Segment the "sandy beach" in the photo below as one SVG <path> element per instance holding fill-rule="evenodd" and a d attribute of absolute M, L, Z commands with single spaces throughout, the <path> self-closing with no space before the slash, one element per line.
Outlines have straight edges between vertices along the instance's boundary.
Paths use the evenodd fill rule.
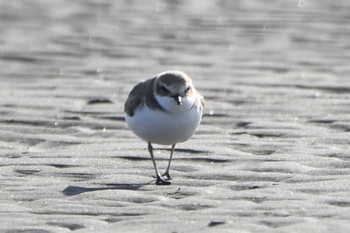
<path fill-rule="evenodd" d="M 338 0 L 254 1 L 228 1 L 220 0 L 198 1 L 96 1 L 40 0 L 0 2 L 0 232 L 11 233 L 92 232 L 293 232 L 350 232 L 350 226 L 350 33 L 349 20 L 350 2 Z M 155 186 L 153 166 L 145 144 L 128 129 L 124 121 L 123 104 L 133 85 L 162 71 L 174 69 L 184 71 L 192 77 L 197 88 L 205 98 L 205 112 L 198 132 L 188 141 L 177 146 L 171 170 L 173 179 L 171 186 Z M 156 146 L 155 156 L 161 170 L 166 169 L 169 147 Z"/>

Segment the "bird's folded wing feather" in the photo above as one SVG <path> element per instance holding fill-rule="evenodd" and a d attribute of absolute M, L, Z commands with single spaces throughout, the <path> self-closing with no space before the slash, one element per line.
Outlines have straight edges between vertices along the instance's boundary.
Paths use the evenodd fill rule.
<path fill-rule="evenodd" d="M 134 86 L 129 95 L 124 105 L 124 111 L 127 115 L 132 116 L 134 115 L 135 109 L 141 105 L 143 105 L 145 100 L 144 101 L 147 91 L 147 89 L 149 81 L 147 80 L 148 81 L 141 82 Z"/>

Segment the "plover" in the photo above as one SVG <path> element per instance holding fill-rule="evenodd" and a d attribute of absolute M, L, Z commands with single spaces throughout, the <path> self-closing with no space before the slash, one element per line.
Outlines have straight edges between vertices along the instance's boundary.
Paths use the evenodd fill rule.
<path fill-rule="evenodd" d="M 134 86 L 127 99 L 124 106 L 124 110 L 126 114 L 125 119 L 128 126 L 132 131 L 135 134 L 143 140 L 148 143 L 148 148 L 156 173 L 156 185 L 169 185 L 170 175 L 169 170 L 175 146 L 178 143 L 186 141 L 194 134 L 201 120 L 204 102 L 203 98 L 195 88 L 190 77 L 186 74 L 180 71 L 166 71 L 158 74 L 154 77 L 141 82 Z M 167 168 L 163 176 L 159 173 L 153 153 L 153 148 L 152 144 L 171 145 L 171 150 Z"/>

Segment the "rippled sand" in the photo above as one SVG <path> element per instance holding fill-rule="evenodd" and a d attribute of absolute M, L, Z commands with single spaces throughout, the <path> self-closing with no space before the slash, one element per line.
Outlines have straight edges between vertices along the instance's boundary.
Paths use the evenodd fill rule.
<path fill-rule="evenodd" d="M 342 0 L 258 1 L 172 1 L 168 3 L 161 1 L 81 1 L 15 1 L 0 2 L 0 232 L 7 232 L 204 232 L 350 232 L 350 156 L 349 152 L 350 110 L 350 30 L 349 23 L 350 3 Z M 170 187 L 154 186 L 153 169 L 145 144 L 125 127 L 123 115 L 123 103 L 131 87 L 137 82 L 169 69 L 181 69 L 193 77 L 196 86 L 206 98 L 206 108 L 202 123 L 197 133 L 190 141 L 178 145 L 171 171 L 174 178 Z M 160 168 L 165 168 L 169 150 L 156 150 Z"/>

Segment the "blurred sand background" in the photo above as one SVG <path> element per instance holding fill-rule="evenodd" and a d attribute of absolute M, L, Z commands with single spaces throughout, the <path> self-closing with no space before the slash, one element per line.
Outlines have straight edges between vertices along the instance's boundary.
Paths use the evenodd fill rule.
<path fill-rule="evenodd" d="M 14 0 L 0 1 L 0 232 L 14 233 L 35 232 L 333 232 L 350 232 L 350 76 L 350 2 L 341 0 L 230 1 L 226 0 L 190 1 L 83 0 L 75 1 Z M 206 99 L 205 115 L 197 133 L 190 141 L 178 145 L 172 165 L 173 185 L 164 187 L 154 185 L 153 168 L 145 144 L 126 128 L 123 118 L 123 103 L 132 86 L 140 81 L 168 69 L 179 69 L 189 74 Z M 161 149 L 156 152 L 160 168 L 165 169 L 169 151 Z"/>

